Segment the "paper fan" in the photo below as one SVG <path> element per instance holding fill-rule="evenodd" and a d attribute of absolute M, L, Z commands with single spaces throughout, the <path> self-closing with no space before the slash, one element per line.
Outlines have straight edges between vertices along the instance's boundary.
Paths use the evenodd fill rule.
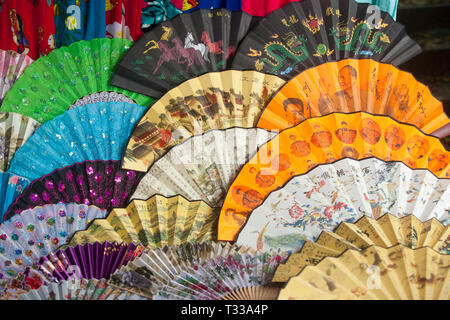
<path fill-rule="evenodd" d="M 181 244 L 187 242 L 195 242 L 211 240 L 215 234 L 218 212 L 202 201 L 189 201 L 181 196 L 176 196 L 168 198 L 159 195 L 155 195 L 147 200 L 134 200 L 125 208 L 117 208 L 111 211 L 107 218 L 94 221 L 86 231 L 76 233 L 71 240 L 70 245 L 109 241 L 124 241 L 130 243 L 140 243 L 151 248 L 155 248 L 167 245 Z"/>
<path fill-rule="evenodd" d="M 31 118 L 11 112 L 0 112 L 0 172 L 7 171 L 11 160 L 16 152 L 27 140 L 40 125 L 40 124 Z"/>
<path fill-rule="evenodd" d="M 261 297 L 268 299 L 274 299 L 278 291 L 272 287 L 267 286 L 270 282 L 276 267 L 286 259 L 288 255 L 276 251 L 263 253 L 256 251 L 243 250 L 232 254 L 210 259 L 204 263 L 195 265 L 186 271 L 183 271 L 166 285 L 157 288 L 156 293 L 152 298 L 156 300 L 211 300 L 239 298 L 243 294 L 246 300 L 254 300 Z"/>
<path fill-rule="evenodd" d="M 146 172 L 153 162 L 168 151 L 171 147 L 194 135 L 200 134 L 211 129 L 224 129 L 237 126 L 246 128 L 254 127 L 263 107 L 272 95 L 285 82 L 278 77 L 251 71 L 237 71 L 230 70 L 221 72 L 211 73 L 186 81 L 166 94 L 149 109 L 137 125 L 129 141 L 123 162 L 123 167 Z"/>
<path fill-rule="evenodd" d="M 450 223 L 450 179 L 439 179 L 427 170 L 411 169 L 401 162 L 387 162 L 374 158 L 365 159 L 360 161 L 346 158 L 330 164 L 323 164 L 313 169 L 306 174 L 293 177 L 281 187 L 268 195 L 262 204 L 253 210 L 245 226 L 240 233 L 236 243 L 260 249 L 281 248 L 285 250 L 295 251 L 301 247 L 305 240 L 315 240 L 323 230 L 331 231 L 342 221 L 352 222 L 365 215 L 377 218 L 387 212 L 399 217 L 411 214 L 423 221 L 434 218 L 446 224 Z"/>
<path fill-rule="evenodd" d="M 120 169 L 120 163 L 117 161 L 99 161 L 87 161 L 63 168 L 55 171 L 32 182 L 16 200 L 10 207 L 4 217 L 4 221 L 9 219 L 16 214 L 20 213 L 24 210 L 47 204 L 68 203 L 82 203 L 86 205 L 94 205 L 109 212 L 112 208 L 125 206 L 128 202 L 129 197 L 136 187 L 143 174 L 133 171 Z"/>
<path fill-rule="evenodd" d="M 109 83 L 111 75 L 118 61 L 131 44 L 130 40 L 101 38 L 88 41 L 81 41 L 74 43 L 67 47 L 63 47 L 52 51 L 48 56 L 41 57 L 32 64 L 16 82 L 6 96 L 0 110 L 16 112 L 32 117 L 41 123 L 46 122 L 61 114 L 79 99 L 97 92 L 107 92 L 112 91 L 124 94 L 138 104 L 144 106 L 150 105 L 154 100 L 139 94 L 111 86 Z"/>
<path fill-rule="evenodd" d="M 240 69 L 252 69 L 276 75 L 288 80 L 305 69 L 322 64 L 328 61 L 335 61 L 347 58 L 367 58 L 395 65 L 400 65 L 421 52 L 420 46 L 406 34 L 405 27 L 394 21 L 388 13 L 381 11 L 376 7 L 366 4 L 359 4 L 352 0 L 347 1 L 329 0 L 306 0 L 299 2 L 291 3 L 271 13 L 249 32 L 240 45 L 233 61 L 233 68 Z"/>
<path fill-rule="evenodd" d="M 218 240 L 234 240 L 252 210 L 260 206 L 269 193 L 282 186 L 293 176 L 303 174 L 319 164 L 330 163 L 343 158 L 363 159 L 372 157 L 376 157 L 388 161 L 401 161 L 412 168 L 427 169 L 441 178 L 450 177 L 449 160 L 450 156 L 437 138 L 425 135 L 414 126 L 398 122 L 388 116 L 372 115 L 364 112 L 349 113 L 333 113 L 322 117 L 307 119 L 295 127 L 283 130 L 280 134 L 261 147 L 256 155 L 244 166 L 231 186 L 223 205 L 219 220 Z"/>
<path fill-rule="evenodd" d="M 138 295 L 129 293 L 126 291 L 113 288 L 106 283 L 106 279 L 99 280 L 95 279 L 85 280 L 87 279 L 80 279 L 78 280 L 74 280 L 62 281 L 58 283 L 51 283 L 47 286 L 42 286 L 38 289 L 32 290 L 25 294 L 19 296 L 18 300 L 146 300 Z"/>
<path fill-rule="evenodd" d="M 112 85 L 129 90 L 135 91 L 153 97 L 161 97 L 164 93 L 186 80 L 208 72 L 224 70 L 231 66 L 231 60 L 241 40 L 247 33 L 252 22 L 252 17 L 242 12 L 231 12 L 224 9 L 208 10 L 202 9 L 194 12 L 179 15 L 169 21 L 160 23 L 142 36 L 127 52 L 117 67 L 111 81 Z"/>
<path fill-rule="evenodd" d="M 185 243 L 178 245 L 167 246 L 148 250 L 139 257 L 117 270 L 108 281 L 110 285 L 151 299 L 155 293 L 157 287 L 163 287 L 183 271 L 188 270 L 196 265 L 204 263 L 213 258 L 226 256 L 237 253 L 240 249 L 239 247 L 232 245 L 228 242 L 204 241 L 206 242 L 199 242 Z"/>
<path fill-rule="evenodd" d="M 365 111 L 373 113 L 390 115 L 398 121 L 407 122 L 415 125 L 425 132 L 430 134 L 450 123 L 448 118 L 443 109 L 442 103 L 433 97 L 429 89 L 414 78 L 412 74 L 400 70 L 390 65 L 367 59 L 358 60 L 354 59 L 348 59 L 337 62 L 331 62 L 306 70 L 291 80 L 279 90 L 263 111 L 257 126 L 268 130 L 289 128 L 308 118 L 328 114 L 334 112 L 342 112 Z"/>
<path fill-rule="evenodd" d="M 13 277 L 25 268 L 30 266 L 41 257 L 47 255 L 65 243 L 77 231 L 86 229 L 91 220 L 106 217 L 106 211 L 93 206 L 88 206 L 81 204 L 61 204 L 48 205 L 27 210 L 5 222 L 0 225 L 0 249 L 1 253 L 0 258 L 1 278 Z"/>
<path fill-rule="evenodd" d="M 39 128 L 31 138 L 18 151 L 12 161 L 9 170 L 14 173 L 32 180 L 38 179 L 54 170 L 88 160 L 120 160 L 127 140 L 137 122 L 141 117 L 145 109 L 135 104 L 110 102 L 87 105 L 70 110 L 56 117 Z"/>
<path fill-rule="evenodd" d="M 376 220 L 365 216 L 353 224 L 342 222 L 333 232 L 323 231 L 315 242 L 306 241 L 300 252 L 291 254 L 285 264 L 281 264 L 277 269 L 272 282 L 284 282 L 288 281 L 290 277 L 297 275 L 303 268 L 309 265 L 314 265 L 322 259 L 329 256 L 337 256 L 342 253 L 347 249 L 362 250 L 372 245 L 377 245 L 384 248 L 388 248 L 398 244 L 404 245 L 414 249 L 427 246 L 432 248 L 438 252 L 444 254 L 450 254 L 450 231 L 449 226 L 445 227 L 442 223 L 435 219 L 431 219 L 423 223 L 413 215 L 409 215 L 399 218 L 389 214 L 386 214 Z"/>
<path fill-rule="evenodd" d="M 98 242 L 91 244 L 79 245 L 59 250 L 55 253 L 51 253 L 46 257 L 41 258 L 39 262 L 39 269 L 46 274 L 48 278 L 56 282 L 75 279 L 108 279 L 117 269 L 126 264 L 142 253 L 143 247 L 140 245 L 121 243 Z"/>
<path fill-rule="evenodd" d="M 0 221 L 3 221 L 3 215 L 5 214 L 9 207 L 30 183 L 29 180 L 13 174 L 8 172 L 4 173 L 5 172 L 0 172 Z"/>
<path fill-rule="evenodd" d="M 191 201 L 202 200 L 212 207 L 220 207 L 224 199 L 228 189 L 240 169 L 256 152 L 259 147 L 275 136 L 276 134 L 262 129 L 251 128 L 247 129 L 241 128 L 232 128 L 224 130 L 212 130 L 198 136 L 193 137 L 174 147 L 165 155 L 156 161 L 142 179 L 130 199 L 147 199 L 156 194 L 160 194 L 169 197 L 179 194 Z"/>
<path fill-rule="evenodd" d="M 6 51 L 0 49 L 0 106 L 4 97 L 13 84 L 24 71 L 33 61 L 32 59 L 25 54 L 20 54 L 16 52 L 10 50 Z"/>
<path fill-rule="evenodd" d="M 361 252 L 354 250 L 348 250 L 338 257 L 328 257 L 315 266 L 308 266 L 297 276 L 290 279 L 285 288 L 281 290 L 278 299 L 283 300 L 326 300 L 330 299 L 337 300 L 424 300 L 450 300 L 450 295 L 448 283 L 450 279 L 450 255 L 442 255 L 430 248 L 424 247 L 417 249 L 412 249 L 399 245 L 387 249 L 376 246 L 369 247 Z"/>

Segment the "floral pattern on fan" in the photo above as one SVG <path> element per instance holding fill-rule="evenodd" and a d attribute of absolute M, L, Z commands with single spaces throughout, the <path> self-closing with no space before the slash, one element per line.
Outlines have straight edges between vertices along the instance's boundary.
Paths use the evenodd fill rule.
<path fill-rule="evenodd" d="M 213 258 L 203 264 L 192 266 L 189 271 L 184 271 L 167 285 L 157 290 L 158 293 L 154 296 L 154 300 L 167 299 L 205 300 L 213 300 L 220 299 L 235 290 L 243 288 L 266 285 L 270 282 L 277 266 L 285 261 L 288 255 L 285 253 L 278 251 L 263 253 L 257 251 L 253 252 L 249 251 L 244 253 L 237 253 L 224 257 Z"/>
<path fill-rule="evenodd" d="M 32 182 L 16 200 L 10 207 L 4 218 L 4 221 L 23 211 L 34 207 L 51 203 L 55 204 L 61 202 L 68 203 L 73 202 L 88 205 L 95 205 L 108 211 L 115 207 L 120 207 L 125 206 L 131 193 L 135 188 L 142 176 L 142 173 L 129 170 L 120 170 L 120 161 L 87 161 L 56 170 L 50 174 Z"/>
<path fill-rule="evenodd" d="M 450 179 L 439 179 L 426 170 L 414 170 L 399 162 L 385 162 L 376 158 L 370 158 L 359 161 L 351 159 L 343 159 L 332 164 L 323 164 L 304 175 L 295 176 L 279 189 L 272 192 L 265 200 L 263 204 L 254 210 L 238 237 L 237 244 L 267 250 L 278 248 L 294 251 L 300 249 L 306 240 L 315 240 L 323 230 L 331 231 L 341 222 L 353 222 L 365 215 L 376 218 L 386 213 L 390 213 L 398 217 L 413 214 L 423 221 L 436 218 L 446 224 L 450 223 Z"/>
<path fill-rule="evenodd" d="M 104 218 L 107 214 L 105 210 L 102 210 L 94 206 L 88 206 L 81 204 L 63 204 L 48 205 L 27 210 L 0 225 L 0 278 L 3 279 L 10 277 L 16 276 L 27 267 L 31 266 L 41 257 L 49 254 L 68 241 L 76 231 L 84 230 L 92 220 Z"/>

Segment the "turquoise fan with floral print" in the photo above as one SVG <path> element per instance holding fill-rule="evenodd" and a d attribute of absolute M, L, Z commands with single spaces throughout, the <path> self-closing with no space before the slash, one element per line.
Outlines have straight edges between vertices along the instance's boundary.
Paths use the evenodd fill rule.
<path fill-rule="evenodd" d="M 90 41 L 78 41 L 67 47 L 62 47 L 52 51 L 48 56 L 42 56 L 30 65 L 14 84 L 4 98 L 0 111 L 16 112 L 33 118 L 39 122 L 44 123 L 63 113 L 79 100 L 99 92 L 116 92 L 129 98 L 139 105 L 148 106 L 154 101 L 152 98 L 130 91 L 111 86 L 110 79 L 117 63 L 125 52 L 130 48 L 132 42 L 125 39 L 98 38 Z"/>
<path fill-rule="evenodd" d="M 102 210 L 95 206 L 89 206 L 82 204 L 60 204 L 52 204 L 23 211 L 20 215 L 16 215 L 9 220 L 0 224 L 0 273 L 1 283 L 0 287 L 5 285 L 5 281 L 18 275 L 19 272 L 23 272 L 25 268 L 31 266 L 40 258 L 49 254 L 54 251 L 62 245 L 66 244 L 67 240 L 77 231 L 84 230 L 92 220 L 104 218 L 107 214 L 106 210 Z"/>
<path fill-rule="evenodd" d="M 146 109 L 136 104 L 110 102 L 102 103 L 90 104 L 70 110 L 48 122 L 38 129 L 32 137 L 18 150 L 11 163 L 9 171 L 33 181 L 57 169 L 88 160 L 120 160 L 128 139 L 136 123 L 141 117 Z"/>

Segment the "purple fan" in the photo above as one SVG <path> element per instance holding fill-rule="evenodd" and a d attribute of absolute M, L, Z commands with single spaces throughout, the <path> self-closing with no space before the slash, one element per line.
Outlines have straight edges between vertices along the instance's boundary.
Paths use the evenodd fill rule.
<path fill-rule="evenodd" d="M 144 173 L 137 172 L 130 170 L 122 170 L 120 167 L 120 161 L 109 161 L 97 160 L 95 161 L 86 161 L 59 169 L 32 182 L 8 209 L 4 216 L 3 221 L 10 219 L 13 215 L 21 213 L 24 210 L 47 204 L 66 203 L 76 203 L 90 205 L 94 205 L 100 208 L 109 211 L 116 207 L 125 207 L 131 194 L 135 189 Z"/>
<path fill-rule="evenodd" d="M 105 278 L 106 279 L 120 267 L 141 254 L 143 250 L 142 246 L 133 244 L 129 244 L 124 242 L 120 244 L 116 242 L 111 243 L 107 242 L 101 243 L 97 242 L 93 244 L 78 245 L 74 247 L 68 247 L 55 253 L 51 253 L 46 257 L 41 258 L 39 262 L 41 271 L 47 274 L 48 278 L 56 282 L 60 280 L 65 280 L 77 278 L 92 279 L 92 278 L 99 279 Z"/>

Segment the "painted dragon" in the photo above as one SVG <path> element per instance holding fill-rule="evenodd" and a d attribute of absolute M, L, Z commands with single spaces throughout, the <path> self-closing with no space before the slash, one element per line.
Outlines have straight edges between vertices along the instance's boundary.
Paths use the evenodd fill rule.
<path fill-rule="evenodd" d="M 306 45 L 306 40 L 302 35 L 296 36 L 293 32 L 289 32 L 284 39 L 284 44 L 280 41 L 273 41 L 266 44 L 264 48 L 267 57 L 261 58 L 256 61 L 255 66 L 257 70 L 262 70 L 265 64 L 272 68 L 272 73 L 278 73 L 285 74 L 292 70 L 292 66 L 284 69 L 283 71 L 283 67 L 287 61 L 293 62 L 295 65 L 306 60 L 309 56 Z M 251 53 L 250 56 L 260 56 L 262 52 L 250 49 Z"/>
<path fill-rule="evenodd" d="M 335 27 L 331 28 L 331 36 L 335 39 L 337 48 L 342 51 L 352 51 L 358 54 L 364 51 L 370 52 L 370 50 L 379 54 L 383 49 L 379 42 L 390 44 L 390 39 L 386 34 L 379 30 L 374 32 L 366 21 L 361 21 L 356 24 L 351 32 L 350 31 L 346 24 L 339 24 Z"/>

